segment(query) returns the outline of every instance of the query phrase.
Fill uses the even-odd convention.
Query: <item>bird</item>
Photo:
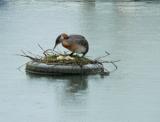
[[[55,49],[57,45],[61,43],[64,48],[66,48],[72,52],[70,55],[71,56],[75,53],[82,54],[82,57],[85,56],[89,49],[89,45],[88,42],[84,36],[76,34],[74,35],[75,34],[71,35],[67,35],[66,33],[62,33],[56,38],[55,43],[55,45],[53,49],[53,50]]]

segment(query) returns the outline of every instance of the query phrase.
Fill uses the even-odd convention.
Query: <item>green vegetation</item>
[[[48,64],[58,63],[63,64],[73,64],[84,65],[93,63],[95,62],[90,59],[85,57],[81,57],[77,55],[70,56],[68,55],[61,55],[51,54],[46,56],[41,59],[41,62]]]

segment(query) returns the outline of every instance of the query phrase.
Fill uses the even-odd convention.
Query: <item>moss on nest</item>
[[[41,62],[43,63],[50,64],[56,63],[65,64],[76,64],[81,65],[92,64],[95,62],[90,59],[85,57],[81,57],[77,55],[70,56],[68,55],[61,55],[51,54],[49,55],[48,55],[42,58]]]

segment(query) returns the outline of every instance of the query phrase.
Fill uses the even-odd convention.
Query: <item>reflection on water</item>
[[[64,89],[68,90],[67,91],[75,93],[79,91],[80,90],[86,90],[88,86],[88,83],[87,76],[81,76],[77,75],[69,76],[44,76],[36,75],[28,73],[25,74],[29,77],[27,78],[34,79],[38,79],[45,78],[44,82],[45,81],[53,82],[61,80],[65,82],[65,84],[66,84]]]

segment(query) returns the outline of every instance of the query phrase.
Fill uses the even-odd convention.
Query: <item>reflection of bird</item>
[[[81,35],[68,35],[64,33],[63,33],[57,37],[54,48],[55,50],[55,48],[58,44],[62,43],[63,47],[64,47],[71,51],[72,53],[69,55],[73,55],[73,53],[79,53],[83,54],[83,56],[88,52],[89,48],[88,41]]]

